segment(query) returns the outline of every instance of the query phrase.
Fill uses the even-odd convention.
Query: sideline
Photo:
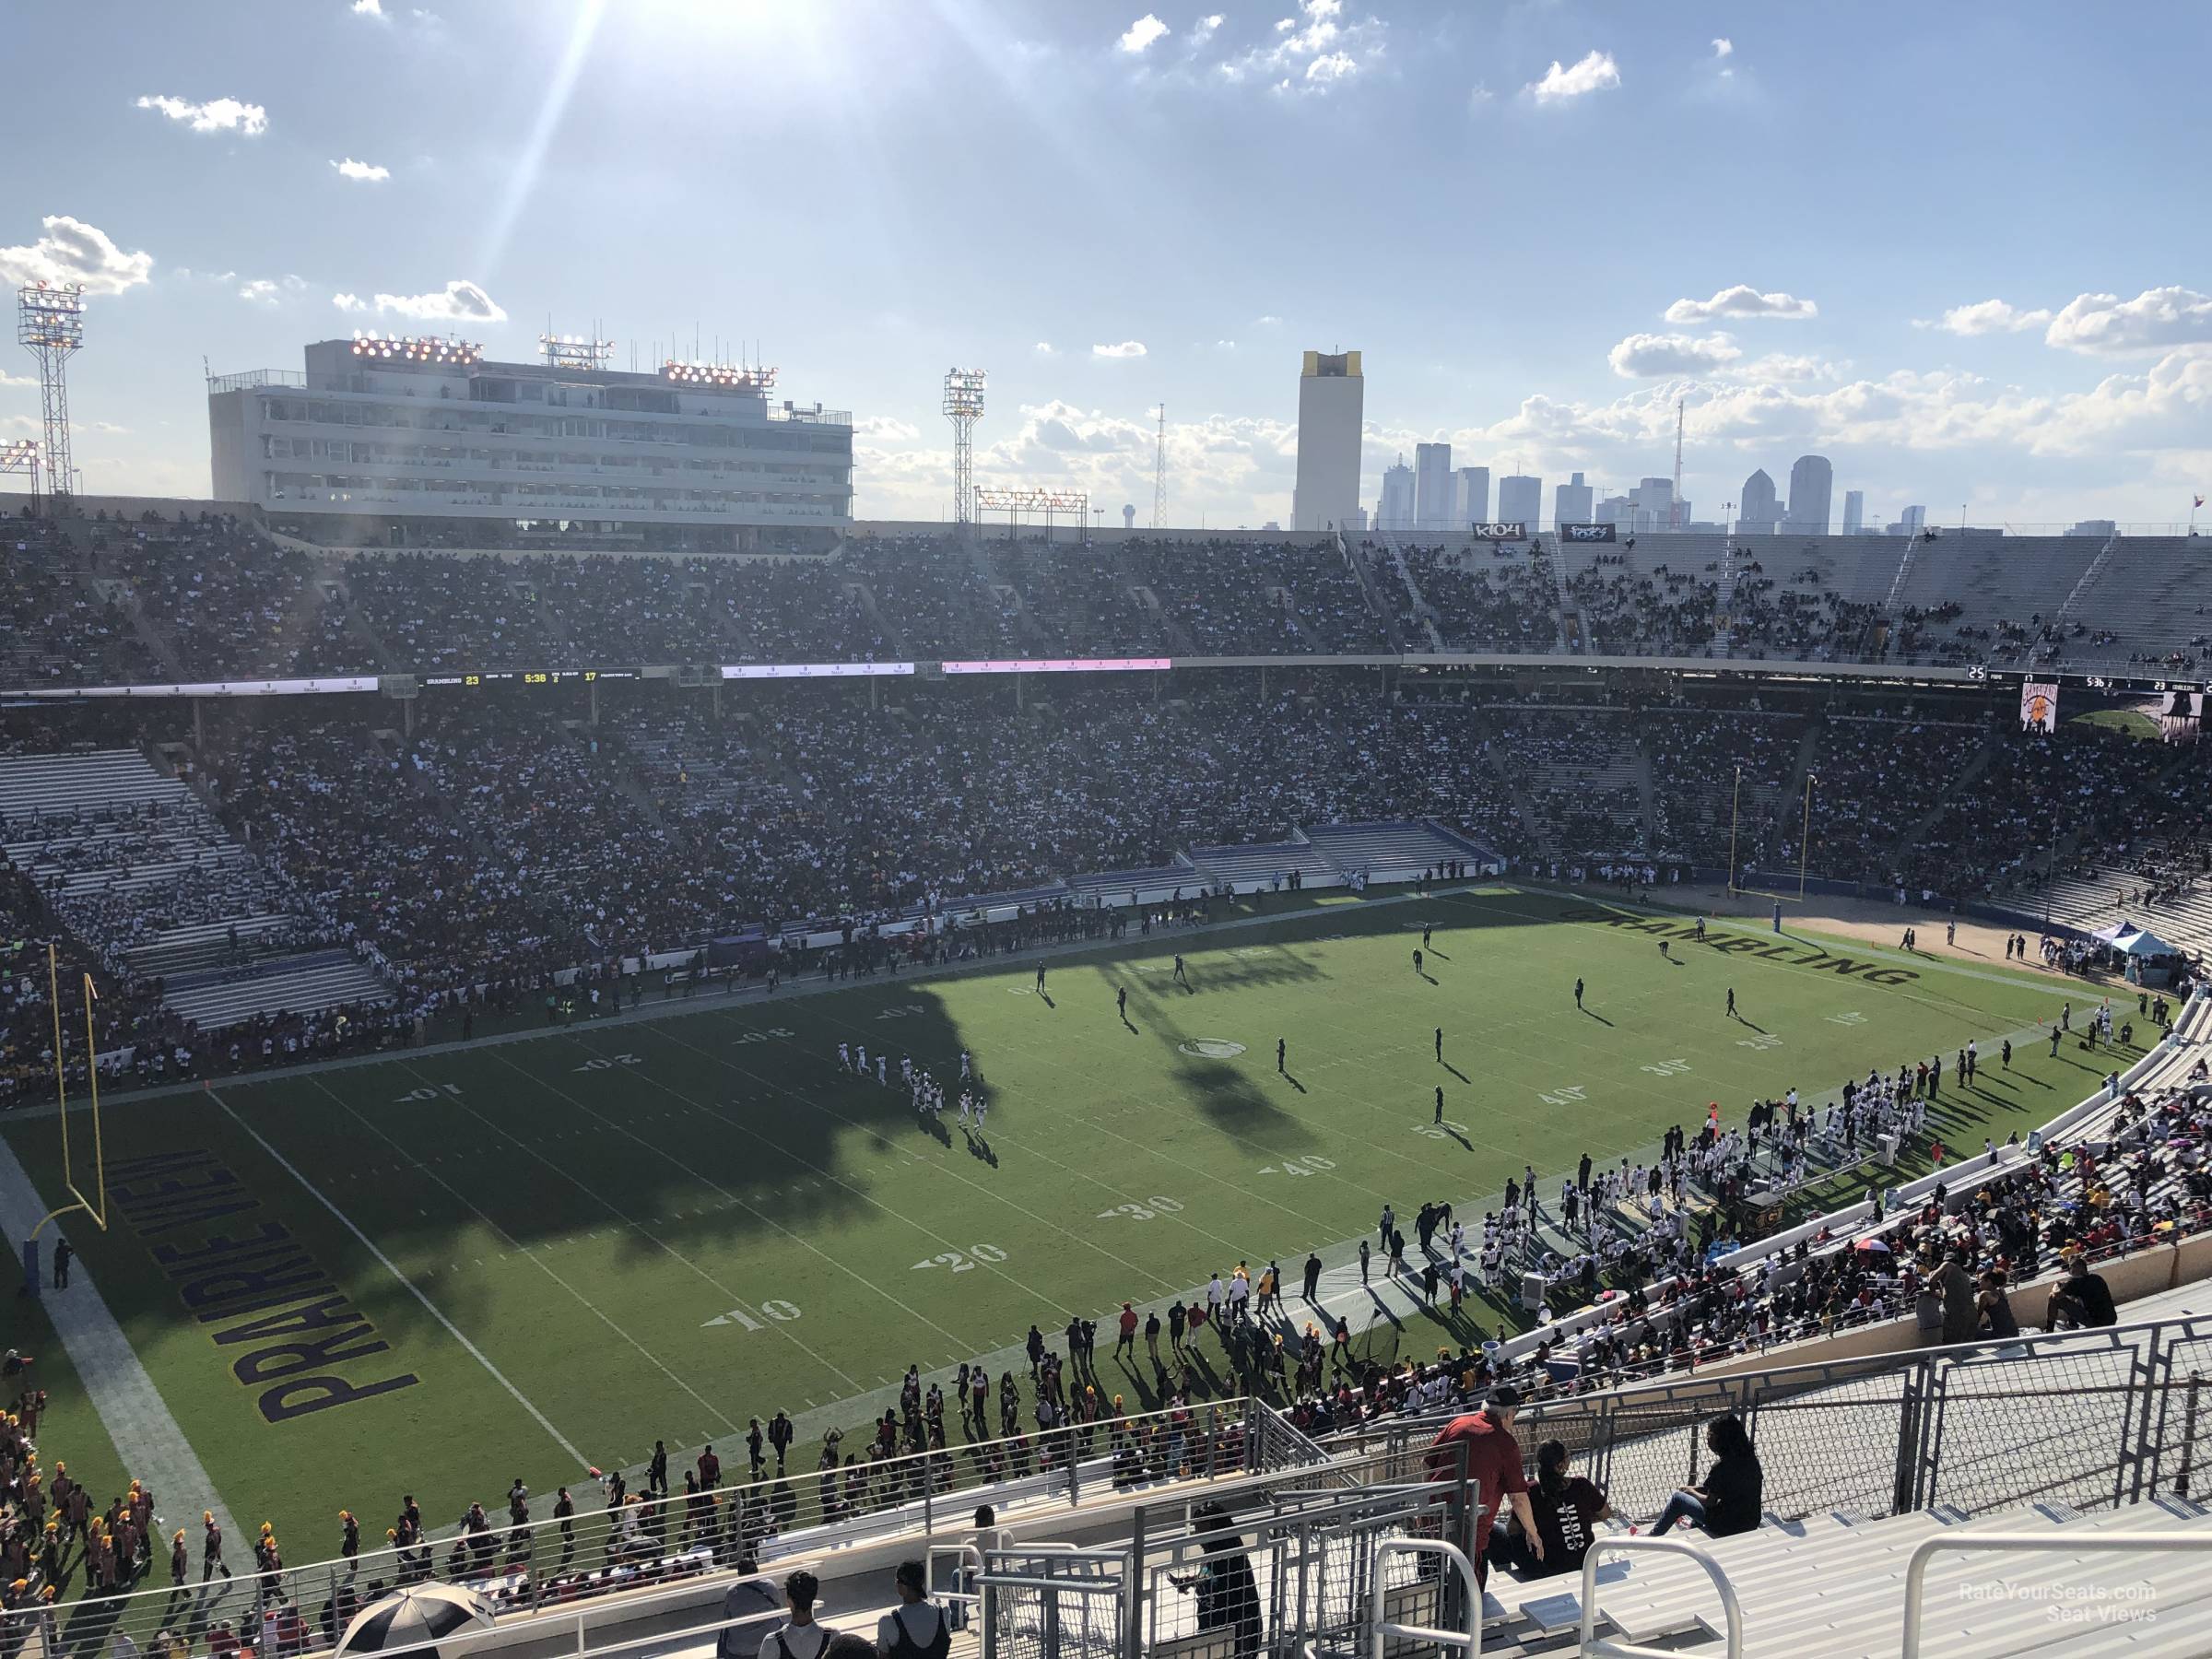
[[[76,1257],[67,1290],[43,1292],[41,1300],[123,1463],[118,1480],[140,1479],[150,1488],[163,1526],[184,1524],[190,1544],[189,1508],[212,1510],[228,1546],[242,1551],[251,1541],[239,1532],[218,1490],[100,1293],[81,1254]],[[25,1238],[47,1210],[31,1179],[4,1137],[0,1137],[0,1233],[12,1241]],[[152,1547],[157,1560],[165,1559],[165,1539],[157,1537]]]
[[[589,1466],[589,1461],[495,1365],[361,1229],[211,1088],[206,1091],[215,1103],[311,1196],[323,1206],[423,1307],[582,1469]]]
[[[1511,897],[1525,886],[1502,876],[1430,887],[1410,883],[1404,891],[1301,910],[1241,916],[1147,935],[1069,940],[897,974],[876,974],[832,982],[823,973],[784,982],[772,996],[758,983],[735,992],[643,1002],[637,1007],[549,1027],[537,1026],[463,1040],[454,1038],[417,1046],[405,1044],[292,1065],[268,1067],[141,1088],[102,1088],[102,1111],[201,1093],[205,1085],[233,1088],[255,1088],[297,1077],[436,1055],[446,1055],[696,1015],[778,1005],[794,998],[910,982],[920,984],[1002,971],[1009,965],[1117,949],[1153,938],[1206,937],[1256,927],[1324,920],[1369,909],[1433,901],[1444,898]],[[45,1102],[0,1112],[0,1126],[56,1115],[57,1104]]]

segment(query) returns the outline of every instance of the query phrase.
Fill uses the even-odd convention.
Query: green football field
[[[330,1553],[341,1503],[382,1525],[405,1488],[440,1523],[521,1475],[542,1494],[591,1465],[636,1466],[659,1437],[683,1456],[712,1438],[733,1464],[747,1417],[793,1413],[806,1467],[824,1425],[864,1423],[910,1361],[933,1373],[982,1357],[995,1373],[1033,1321],[1052,1337],[1072,1312],[1101,1319],[1100,1375],[1141,1406],[1150,1379],[1112,1360],[1110,1309],[1159,1304],[1241,1260],[1342,1263],[1383,1205],[1449,1199],[1470,1219],[1529,1161],[1550,1194],[1579,1155],[1635,1155],[1717,1100],[1732,1123],[1757,1094],[1824,1098],[1846,1077],[1943,1053],[1946,1099],[1933,1121],[1962,1152],[2040,1122],[2092,1088],[2108,1060],[2032,1041],[2036,1022],[2092,1001],[2081,982],[1728,923],[1698,946],[1682,920],[1500,888],[1418,900],[1338,901],[1226,930],[1167,935],[1052,961],[1042,995],[1030,964],[729,1002],[112,1106],[107,1121],[111,1230],[71,1229],[84,1263],[241,1524],[275,1519],[294,1559]],[[918,1123],[896,1075],[907,1054],[957,1088],[960,1051],[971,1051],[991,1103],[986,1138]],[[1369,1349],[1424,1355],[1507,1317],[1499,1302],[1474,1301],[1457,1324],[1395,1292]],[[58,1185],[58,1138],[52,1116],[9,1124],[8,1141],[50,1194]],[[889,1056],[890,1088],[839,1069],[840,1041]],[[1971,1036],[1985,1054],[1978,1088],[1957,1090],[1950,1056]],[[1424,923],[1436,930],[1420,975],[1411,962]],[[2003,1072],[1995,1042],[2010,1033],[2020,1050]]]

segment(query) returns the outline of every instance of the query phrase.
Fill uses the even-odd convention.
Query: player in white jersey
[[[852,1059],[849,1042],[840,1041],[838,1045],[838,1056],[841,1068],[848,1071],[852,1070]]]
[[[958,1120],[963,1130],[968,1126],[970,1120],[970,1098],[967,1092],[963,1090],[958,1102]]]
[[[880,1086],[888,1086],[888,1061],[886,1056],[879,1054],[876,1064],[876,1078]]]
[[[864,1076],[867,1074],[869,1067],[867,1052],[864,1043],[857,1048],[857,1069]]]
[[[987,1112],[987,1100],[980,1095],[974,1098],[973,1106],[976,1127],[979,1134],[982,1131]]]
[[[960,1072],[960,1079],[964,1083],[971,1079],[971,1056],[969,1052],[963,1049],[959,1053]]]

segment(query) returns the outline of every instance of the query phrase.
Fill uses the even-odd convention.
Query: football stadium
[[[1792,433],[1726,425],[1751,367],[1725,333],[1646,410],[1640,485],[1585,484],[1579,441],[1465,435],[1396,458],[1374,417],[1420,370],[1381,350],[1275,348],[1274,396],[1298,383],[1261,529],[1177,511],[1182,473],[1224,429],[1127,420],[1112,460],[1071,403],[998,446],[995,375],[957,367],[908,399],[947,421],[950,449],[884,451],[912,422],[826,406],[748,346],[521,331],[475,282],[306,311],[286,280],[249,280],[207,346],[299,368],[204,363],[205,495],[102,454],[142,415],[98,372],[103,328],[165,279],[91,225],[50,218],[43,241],[1,250],[29,365],[0,512],[0,1220],[14,1259],[0,1396],[0,1659],[302,1659],[325,1653],[651,1659],[1342,1659],[1438,1653],[2212,1653],[2212,993],[2210,555],[2185,519],[1877,523],[1836,476],[1889,489],[1867,397],[1774,482]],[[2082,353],[2175,347],[2144,381],[2202,372],[2189,289],[1946,316],[1955,340],[2044,329]],[[1276,109],[1382,71],[1394,19],[1308,0],[1214,81],[1288,68]],[[1162,95],[1232,22],[1147,17],[1109,29],[1108,60]],[[126,142],[204,135],[256,167],[263,106],[158,96]],[[364,1],[309,25],[381,52],[477,27]],[[1597,53],[1529,82],[1532,112],[1624,90]],[[1670,324],[1815,317],[1787,292],[1670,306]],[[1149,358],[1135,339],[1076,364],[1039,341],[1030,379]],[[582,5],[564,74],[620,51]],[[347,158],[347,188],[438,190]]]

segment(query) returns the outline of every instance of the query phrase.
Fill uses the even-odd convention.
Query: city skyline
[[[1156,406],[1167,406],[1168,516],[1177,524],[1292,522],[1300,351],[1363,351],[1358,502],[1368,508],[1390,457],[1432,442],[1492,470],[1623,492],[1671,469],[1677,405],[1687,428],[1683,490],[1716,517],[1749,469],[1818,453],[1865,499],[1868,524],[1924,502],[1932,523],[2179,523],[2212,479],[2212,296],[2188,283],[2212,258],[2212,228],[2169,206],[2195,194],[2191,147],[2171,142],[2212,35],[2205,7],[2159,3],[2096,17],[2052,3],[1783,12],[1723,1],[1699,18],[1568,0],[1476,10],[1434,0],[1294,0],[1205,11],[965,0],[835,0],[782,8],[637,0],[489,0],[445,11],[388,0],[237,0],[218,20],[112,0],[16,18],[18,61],[51,66],[18,87],[21,188],[0,218],[0,279],[84,281],[90,311],[70,391],[87,490],[204,496],[210,470],[202,376],[295,364],[304,345],[367,328],[461,335],[501,360],[529,360],[540,331],[606,334],[620,364],[676,354],[776,363],[781,394],[855,411],[857,514],[936,520],[951,509],[951,444],[935,404],[947,361],[989,371],[989,410],[975,430],[978,483],[1068,488],[1149,520]],[[1617,194],[1624,155],[1678,192],[1683,211],[1639,218],[1633,234],[1493,233],[1425,210],[1436,167],[1565,202]],[[1040,222],[989,207],[1008,198],[1066,204],[1083,229],[1080,257],[1039,259]],[[2112,234],[2018,244],[2018,201],[2067,213],[2093,205]],[[35,429],[39,397],[29,356],[0,359],[0,441]],[[2064,135],[2016,88],[2057,78],[2101,119]],[[1947,88],[1907,124],[1874,91],[1903,70]],[[1288,259],[1280,251],[1326,201],[1360,204],[1357,219]],[[742,120],[699,123],[736,75],[747,88]],[[1700,211],[1745,200],[1802,204],[1787,216]],[[362,90],[399,77],[414,91],[403,104]]]

